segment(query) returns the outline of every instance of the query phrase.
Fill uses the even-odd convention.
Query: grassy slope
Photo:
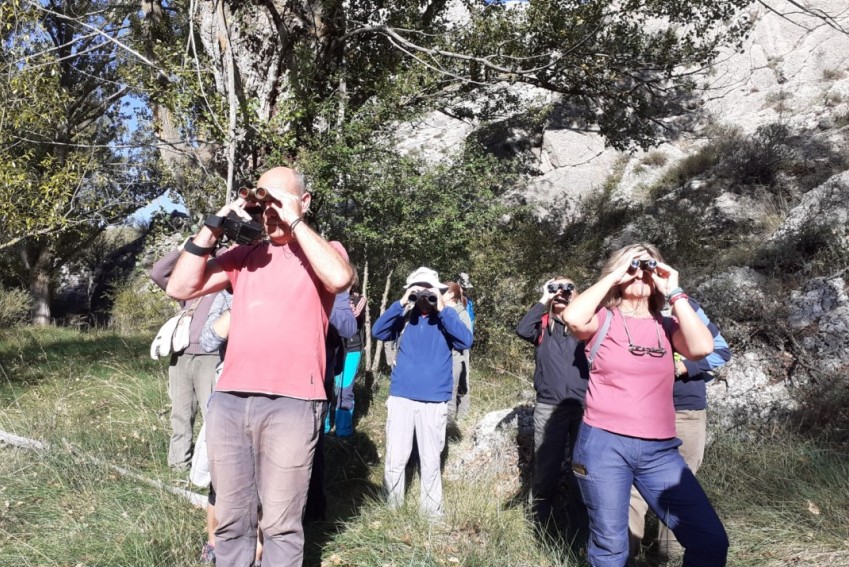
[[[180,498],[122,476],[102,462],[114,463],[174,486],[186,486],[165,465],[169,429],[166,365],[147,358],[148,336],[121,337],[111,333],[22,329],[0,334],[0,430],[48,442],[53,449],[47,454],[5,447],[0,452],[0,566],[151,566],[194,565],[203,538],[204,514]],[[445,482],[446,520],[434,526],[416,516],[417,480],[411,482],[407,508],[389,512],[376,498],[380,484],[386,378],[375,384],[371,400],[362,386],[358,392],[359,431],[350,442],[328,438],[329,521],[308,527],[307,565],[467,565],[583,565],[566,553],[562,544],[542,539],[530,527],[513,489],[517,484],[481,470],[452,477]],[[730,565],[849,565],[849,488],[849,459],[846,449],[783,434],[755,444],[721,437],[710,447],[701,476],[727,526],[732,542]],[[470,453],[472,424],[487,411],[513,406],[530,385],[514,375],[490,373],[481,360],[475,362],[473,410],[449,448],[449,463]]]

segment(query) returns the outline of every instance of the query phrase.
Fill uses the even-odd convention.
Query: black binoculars
[[[562,289],[566,294],[570,294],[575,288],[574,283],[564,283],[548,283],[547,289],[549,293],[556,293]]]
[[[635,271],[639,268],[645,271],[654,271],[657,266],[657,261],[654,259],[641,260],[634,258],[636,259],[632,259],[630,266],[629,271]]]
[[[432,291],[428,289],[422,289],[412,292],[409,296],[409,301],[414,303],[421,299],[425,299],[429,304],[436,305],[438,300],[436,294]]]

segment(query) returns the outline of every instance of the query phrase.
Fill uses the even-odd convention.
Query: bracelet
[[[666,301],[669,302],[672,297],[679,294],[684,293],[684,290],[680,287],[674,287],[665,297]]]
[[[302,218],[297,218],[296,220],[291,223],[289,227],[292,234],[294,234],[294,230],[297,225],[302,221]]]
[[[183,248],[185,252],[201,257],[211,254],[215,247],[201,247],[195,244],[194,244],[193,237],[187,240]]]
[[[682,292],[679,293],[674,295],[670,298],[668,302],[670,306],[672,306],[679,300],[683,298],[684,299],[689,299],[688,295]]]

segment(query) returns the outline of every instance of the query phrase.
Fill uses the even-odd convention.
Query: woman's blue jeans
[[[582,423],[573,458],[573,468],[588,510],[590,523],[589,562],[594,567],[623,567],[627,565],[629,553],[628,518],[630,487],[634,485],[654,512],[672,531],[685,550],[683,567],[725,567],[729,542],[724,528],[703,490],[677,450],[681,442],[676,438],[664,440],[648,440],[619,435]]]

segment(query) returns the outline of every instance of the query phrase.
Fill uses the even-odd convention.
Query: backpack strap
[[[549,316],[547,312],[542,315],[540,329],[540,334],[537,341],[537,345],[541,345],[543,341],[543,338],[549,322]]]
[[[202,296],[195,299],[188,308],[183,310],[184,312],[190,316],[192,316],[194,312],[197,308],[204,296]]]
[[[613,312],[609,309],[605,307],[606,315],[605,320],[602,324],[601,328],[597,332],[589,354],[587,358],[589,369],[592,370],[593,362],[598,350],[607,334],[613,317]]]

